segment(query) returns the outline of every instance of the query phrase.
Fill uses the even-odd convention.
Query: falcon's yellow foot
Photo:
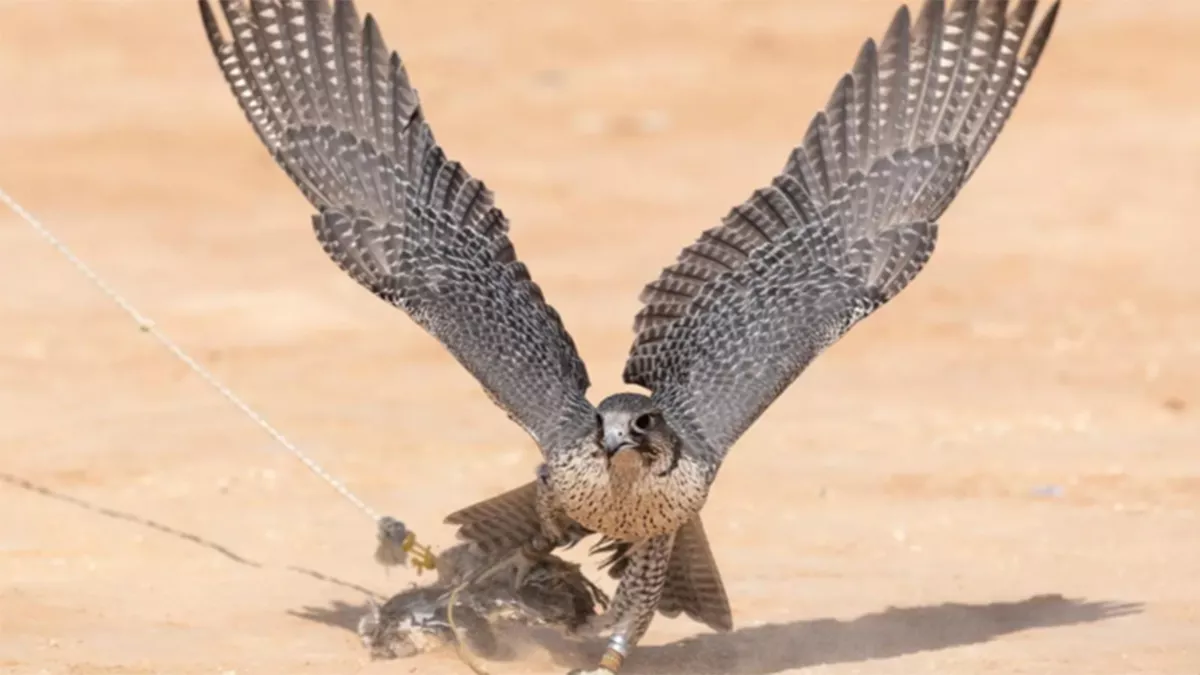
[[[386,567],[401,565],[410,565],[416,569],[418,573],[436,568],[436,558],[432,550],[418,542],[414,533],[408,530],[404,523],[388,516],[379,519],[377,526],[378,545],[375,554],[375,560]]]
[[[436,557],[431,548],[417,542],[415,534],[409,533],[403,543],[404,550],[411,555],[411,565],[416,569],[419,575],[423,571],[432,571],[436,569]]]

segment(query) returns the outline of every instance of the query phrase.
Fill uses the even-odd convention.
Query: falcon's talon
[[[523,549],[517,549],[486,566],[465,575],[458,587],[463,589],[480,584],[511,569],[513,575],[512,588],[515,590],[521,587],[536,563],[528,558]]]
[[[409,530],[403,522],[389,516],[383,516],[377,522],[377,536],[378,544],[375,554],[375,560],[386,567],[405,565],[415,568],[418,574],[436,568],[436,557],[432,550],[418,542],[415,534]]]
[[[523,586],[529,575],[541,558],[535,557],[522,548],[513,555],[511,563],[514,568],[512,587],[515,590]]]
[[[412,560],[411,565],[417,571],[418,575],[425,571],[432,571],[436,569],[436,556],[430,548],[419,543],[416,538],[415,533],[409,532],[403,541],[402,548],[406,553],[410,554]]]

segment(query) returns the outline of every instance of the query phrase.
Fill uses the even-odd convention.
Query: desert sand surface
[[[684,619],[658,619],[626,667],[630,674],[920,673],[1193,674],[1200,672],[1200,357],[1200,196],[1200,5],[1192,0],[1067,0],[1041,67],[992,153],[945,216],[937,254],[912,286],[817,360],[732,451],[703,513],[734,609],[736,631],[718,635]],[[193,1],[32,0],[0,3],[0,184],[167,333],[376,509],[401,518],[438,549],[454,542],[446,513],[531,478],[539,452],[431,337],[341,274],[313,240],[307,205],[251,133],[210,56]],[[17,217],[4,210],[0,224],[0,672],[19,674],[466,674],[453,651],[371,663],[353,631],[369,591],[383,597],[419,580],[410,570],[385,571],[373,562],[374,526],[148,336]],[[405,59],[442,145],[497,192],[517,250],[570,328],[591,371],[593,401],[618,389],[639,290],[687,244],[777,172],[865,38],[883,34],[895,0],[661,0],[454,2],[361,0]],[[600,643],[569,649],[528,648],[519,660],[488,664],[494,673],[560,673],[593,663]]]

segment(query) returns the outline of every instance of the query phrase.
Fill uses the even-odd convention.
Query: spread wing
[[[594,411],[583,395],[589,385],[586,369],[560,319],[517,258],[507,235],[508,223],[486,186],[445,154],[436,142],[399,56],[388,50],[371,15],[363,23],[351,0],[267,0],[220,0],[233,39],[225,40],[208,0],[198,4],[214,55],[254,131],[318,212],[312,223],[321,246],[342,270],[378,297],[398,307],[441,342],[481,383],[492,399],[529,432],[545,451],[582,425],[593,424]]]
[[[879,47],[869,39],[823,109],[812,121],[802,144],[793,151],[782,173],[727,215],[720,226],[707,231],[641,293],[644,305],[635,322],[636,337],[623,374],[627,382],[647,387],[691,449],[720,462],[729,448],[820,352],[907,286],[934,251],[938,219],[985,156],[1012,111],[1040,57],[1057,15],[1058,2],[1051,6],[1022,50],[1038,0],[1019,0],[1009,13],[1005,0],[955,0],[947,15],[942,0],[928,0],[914,25],[905,6],[898,11]]]

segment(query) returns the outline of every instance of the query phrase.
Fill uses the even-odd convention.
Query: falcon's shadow
[[[1142,604],[1071,599],[1058,595],[1040,595],[1017,601],[982,604],[949,603],[912,607],[894,607],[848,620],[811,619],[741,628],[728,633],[703,633],[664,645],[643,645],[634,650],[621,672],[631,675],[766,675],[827,664],[850,663],[901,656],[987,642],[1000,637],[1025,630],[1095,622],[1140,613]],[[574,641],[549,628],[513,628],[505,636],[516,647],[535,645],[548,651],[558,666],[570,668],[589,667],[604,649],[604,640]],[[307,607],[290,613],[301,618],[353,631],[364,609],[338,602],[328,608]]]
[[[816,619],[741,628],[729,633],[704,633],[659,646],[641,646],[632,653],[623,672],[668,675],[765,675],[826,664],[848,663],[894,657],[986,642],[1004,635],[1030,629],[1090,623],[1142,612],[1141,603],[1075,600],[1056,595],[1040,595],[1017,601],[982,604],[949,603],[888,609],[849,620]]]

